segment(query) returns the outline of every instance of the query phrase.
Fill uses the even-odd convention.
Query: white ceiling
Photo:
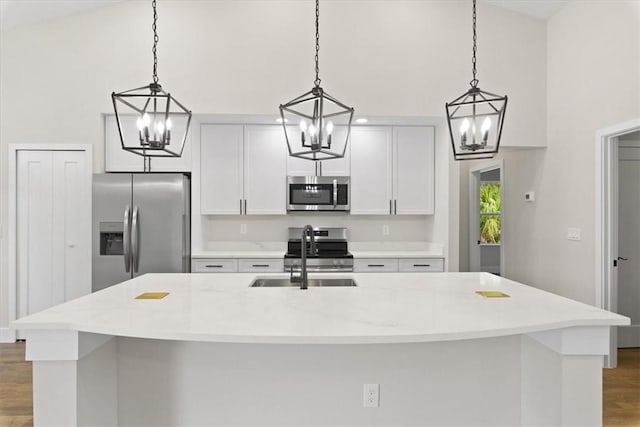
[[[0,29],[7,29],[23,25],[31,24],[51,19],[81,12],[85,10],[108,5],[125,0],[0,0]],[[482,0],[488,3],[533,16],[542,19],[547,19],[567,4],[570,0]]]

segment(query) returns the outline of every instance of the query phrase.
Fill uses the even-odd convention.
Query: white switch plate
[[[389,235],[389,226],[387,225],[383,225],[382,228],[382,235],[387,236],[385,235]]]
[[[582,229],[569,227],[567,231],[567,239],[569,240],[576,241],[580,241],[581,239],[581,230]]]
[[[242,234],[246,234],[247,232],[247,224],[243,223],[242,225],[241,223],[240,229],[240,233]]]
[[[363,407],[379,407],[379,384],[363,384]]]

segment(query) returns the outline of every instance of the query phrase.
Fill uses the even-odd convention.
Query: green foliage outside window
[[[482,183],[480,187],[480,210],[481,214],[480,221],[480,239],[481,243],[489,243],[496,244],[501,242],[501,196],[499,183]],[[486,215],[494,213],[498,215]]]

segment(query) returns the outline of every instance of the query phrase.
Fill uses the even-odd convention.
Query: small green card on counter
[[[499,291],[476,291],[476,294],[480,295],[486,298],[505,298],[510,297],[509,295]]]

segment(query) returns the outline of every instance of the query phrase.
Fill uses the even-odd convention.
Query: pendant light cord
[[[473,47],[472,66],[472,70],[473,78],[470,84],[473,88],[476,88],[479,82],[476,77],[477,70],[476,67],[477,37],[476,26],[477,19],[476,14],[476,0],[473,0],[473,16],[472,20],[473,24]]]
[[[157,17],[156,4],[156,0],[152,0],[153,16],[153,23],[152,27],[154,35],[153,41],[154,40],[152,49],[154,61],[153,68],[153,80],[154,84],[158,84],[157,67],[157,46],[159,38],[157,32]]]
[[[320,86],[321,80],[319,77],[319,0],[316,0],[316,11],[315,20],[316,38],[315,43],[316,41],[315,60],[315,71],[316,75],[315,80],[315,86],[318,87]]]

